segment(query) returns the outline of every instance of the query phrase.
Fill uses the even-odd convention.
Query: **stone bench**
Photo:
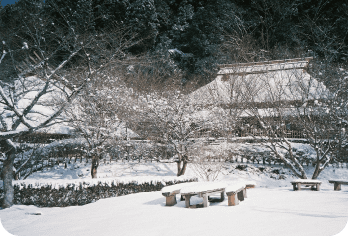
[[[231,185],[226,188],[225,190],[228,197],[228,205],[230,206],[234,206],[239,204],[239,201],[243,201],[245,200],[243,199],[247,197],[246,190],[247,189],[246,184],[234,184],[236,185]],[[254,183],[251,187],[255,187]]]
[[[256,184],[255,182],[246,182],[245,185],[246,185],[246,189],[253,188],[255,188]]]
[[[311,186],[311,189],[318,191],[320,191],[320,186],[322,182],[318,180],[308,179],[298,179],[291,182],[291,183],[293,186],[293,190],[296,191],[296,190],[300,191],[302,186]]]
[[[163,196],[167,197],[166,198],[166,206],[173,206],[177,203],[176,198],[176,194],[179,194],[182,188],[187,187],[191,185],[198,183],[196,182],[189,182],[187,183],[182,183],[169,186],[164,187],[161,191]]]
[[[180,193],[185,199],[185,207],[187,208],[208,207],[208,197],[215,194],[220,193],[221,197],[219,201],[223,201],[224,197],[225,189],[227,185],[225,183],[207,182],[200,182],[202,183],[197,183],[193,185],[182,188]],[[190,198],[195,195],[199,197],[203,198],[203,202],[202,206],[198,204],[196,205],[190,205]]]
[[[348,185],[348,181],[344,180],[329,180],[329,183],[333,183],[334,185],[334,190],[337,191],[341,190],[341,186],[342,184],[344,185]]]

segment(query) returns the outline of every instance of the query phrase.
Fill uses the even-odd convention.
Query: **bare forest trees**
[[[177,165],[177,175],[179,176],[184,175],[189,161],[189,157],[188,152],[192,145],[192,140],[190,140],[198,129],[199,131],[200,125],[199,120],[193,115],[200,109],[195,105],[185,98],[188,98],[177,91],[172,92],[160,93],[154,93],[138,96],[138,105],[134,106],[138,113],[138,118],[140,118],[142,122],[147,121],[146,127],[151,127],[151,130],[146,130],[149,132],[148,136],[152,135],[153,137],[157,137],[157,140],[163,143],[173,146],[177,157],[176,159]]]
[[[130,103],[128,100],[131,94],[132,90],[127,88],[121,80],[113,73],[113,77],[104,71],[104,75],[99,75],[99,79],[92,82],[86,86],[85,90],[81,92],[79,96],[76,100],[66,111],[68,123],[74,128],[77,136],[82,136],[87,144],[86,156],[92,160],[91,167],[91,174],[92,178],[97,178],[97,169],[101,158],[107,155],[106,145],[114,144],[116,139],[121,139],[126,128],[125,125],[126,121],[121,120],[117,114],[124,113]]]
[[[113,63],[118,64],[125,56],[124,49],[136,44],[132,35],[127,34],[125,30],[117,27],[108,29],[108,32],[91,33],[70,23],[68,17],[62,16],[61,26],[56,28],[57,22],[47,18],[40,17],[40,12],[22,12],[25,23],[21,29],[10,34],[0,34],[0,41],[2,41],[2,51],[0,55],[0,66],[4,66],[14,72],[9,77],[0,82],[0,119],[1,123],[0,136],[2,158],[3,166],[2,177],[4,181],[5,198],[3,204],[3,208],[10,207],[13,203],[13,188],[12,183],[13,175],[12,171],[15,154],[18,146],[13,142],[13,138],[34,132],[62,121],[64,111],[86,87],[91,82],[100,79],[100,73],[110,67]]]

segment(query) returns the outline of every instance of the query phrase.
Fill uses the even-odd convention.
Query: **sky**
[[[2,0],[1,3],[2,6],[4,6],[8,4],[13,4],[18,0]]]

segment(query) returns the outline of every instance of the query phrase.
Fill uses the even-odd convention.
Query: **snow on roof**
[[[308,57],[310,58],[303,58],[305,59],[300,58],[294,59],[278,60],[259,62],[243,63],[229,64],[225,64],[219,65],[220,69],[221,70],[217,73],[220,74],[250,74],[263,73],[267,73],[271,71],[285,70],[294,69],[305,69],[308,67],[309,61],[314,58]]]
[[[55,124],[51,126],[41,129],[41,131],[46,133],[53,134],[71,134],[74,130],[74,128],[70,127],[68,124],[64,123],[58,123],[60,124]]]
[[[139,138],[140,136],[132,130],[126,127],[124,123],[122,123],[124,124],[120,126],[114,134],[115,136],[120,137],[135,138]]]
[[[304,60],[294,59],[293,60],[260,62],[256,63],[244,63],[229,65],[222,65],[215,80],[188,95],[190,100],[197,104],[208,105],[213,105],[251,102],[255,103],[281,101],[302,101],[318,99],[328,95],[326,87],[308,74],[304,69],[308,66],[309,59]]]

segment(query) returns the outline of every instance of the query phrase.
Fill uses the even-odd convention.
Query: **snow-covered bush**
[[[167,186],[180,183],[197,181],[197,179],[191,178],[179,178],[175,177],[170,179],[166,178],[161,180],[147,181],[131,181],[127,182],[107,181],[103,182],[99,181],[72,183],[58,184],[60,183],[52,184],[48,183],[44,184],[28,185],[19,183],[14,185],[14,204],[33,205],[41,207],[62,207],[78,205],[84,205],[104,198],[115,197],[134,193],[155,191],[159,191],[165,186]],[[3,189],[0,188],[0,203],[3,199]]]

